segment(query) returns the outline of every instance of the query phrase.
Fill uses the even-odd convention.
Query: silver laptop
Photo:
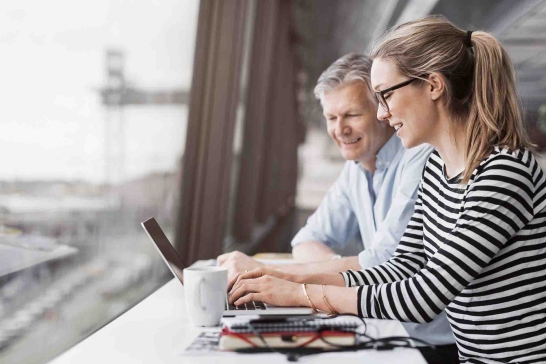
[[[141,224],[156,247],[158,251],[168,267],[176,278],[183,284],[183,270],[185,267],[177,252],[173,247],[155,219],[151,218],[141,223]],[[226,308],[224,312],[224,316],[253,315],[307,315],[312,313],[312,309],[305,307],[280,307],[258,302],[250,302],[240,306],[229,305],[227,299],[227,291],[226,293]]]

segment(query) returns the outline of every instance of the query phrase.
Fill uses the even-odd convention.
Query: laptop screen
[[[183,285],[183,270],[185,267],[181,259],[172,245],[155,219],[156,218],[150,218],[141,224],[156,247],[163,259],[167,264],[171,271],[180,281]]]

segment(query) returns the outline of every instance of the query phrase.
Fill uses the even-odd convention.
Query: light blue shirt
[[[425,163],[433,149],[428,144],[406,150],[397,136],[393,135],[379,151],[376,161],[376,170],[373,175],[360,164],[353,161],[347,161],[340,176],[332,186],[316,211],[308,220],[306,225],[296,234],[291,243],[293,247],[304,242],[313,241],[321,242],[336,251],[356,238],[362,242],[362,250],[359,255],[359,263],[364,268],[375,266],[388,260],[394,253],[412,215],[417,197],[417,189],[422,176]],[[403,323],[409,334],[438,345],[455,343],[454,338],[444,312],[429,324]]]

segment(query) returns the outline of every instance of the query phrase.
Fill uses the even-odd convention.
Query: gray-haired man
[[[292,240],[293,254],[297,264],[267,266],[274,269],[299,274],[326,272],[338,272],[350,269],[359,269],[381,264],[392,256],[413,213],[417,192],[424,165],[432,149],[428,146],[421,146],[408,150],[404,149],[391,126],[376,119],[377,103],[370,85],[371,59],[361,54],[348,54],[335,62],[321,75],[315,88],[315,94],[322,106],[328,133],[347,161],[341,174],[326,196],[317,210]],[[426,325],[408,323],[404,324],[409,334],[438,345],[449,345],[443,354],[458,360],[453,336],[444,313]],[[230,276],[264,265],[238,251],[218,256],[218,263],[228,268]],[[336,251],[355,238],[361,240],[363,250],[358,256],[340,257]],[[453,361],[444,355],[441,360],[448,363]]]

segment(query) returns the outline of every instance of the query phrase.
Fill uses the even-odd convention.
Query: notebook
[[[256,331],[263,333],[268,332],[289,332],[293,331],[302,332],[315,332],[319,330],[335,330],[354,331],[362,325],[362,321],[355,317],[345,316],[341,316],[333,318],[324,318],[307,316],[305,317],[271,318],[256,319],[248,318],[226,318],[222,319],[223,326],[232,332],[241,333],[253,333]]]
[[[219,346],[221,350],[235,350],[251,348],[264,348],[266,343],[270,348],[312,348],[335,349],[339,346],[351,346],[356,344],[355,330],[363,323],[358,319],[347,317],[338,317],[331,319],[288,318],[275,320],[269,319],[248,320],[233,318],[226,318],[222,320],[224,326],[221,335]]]

